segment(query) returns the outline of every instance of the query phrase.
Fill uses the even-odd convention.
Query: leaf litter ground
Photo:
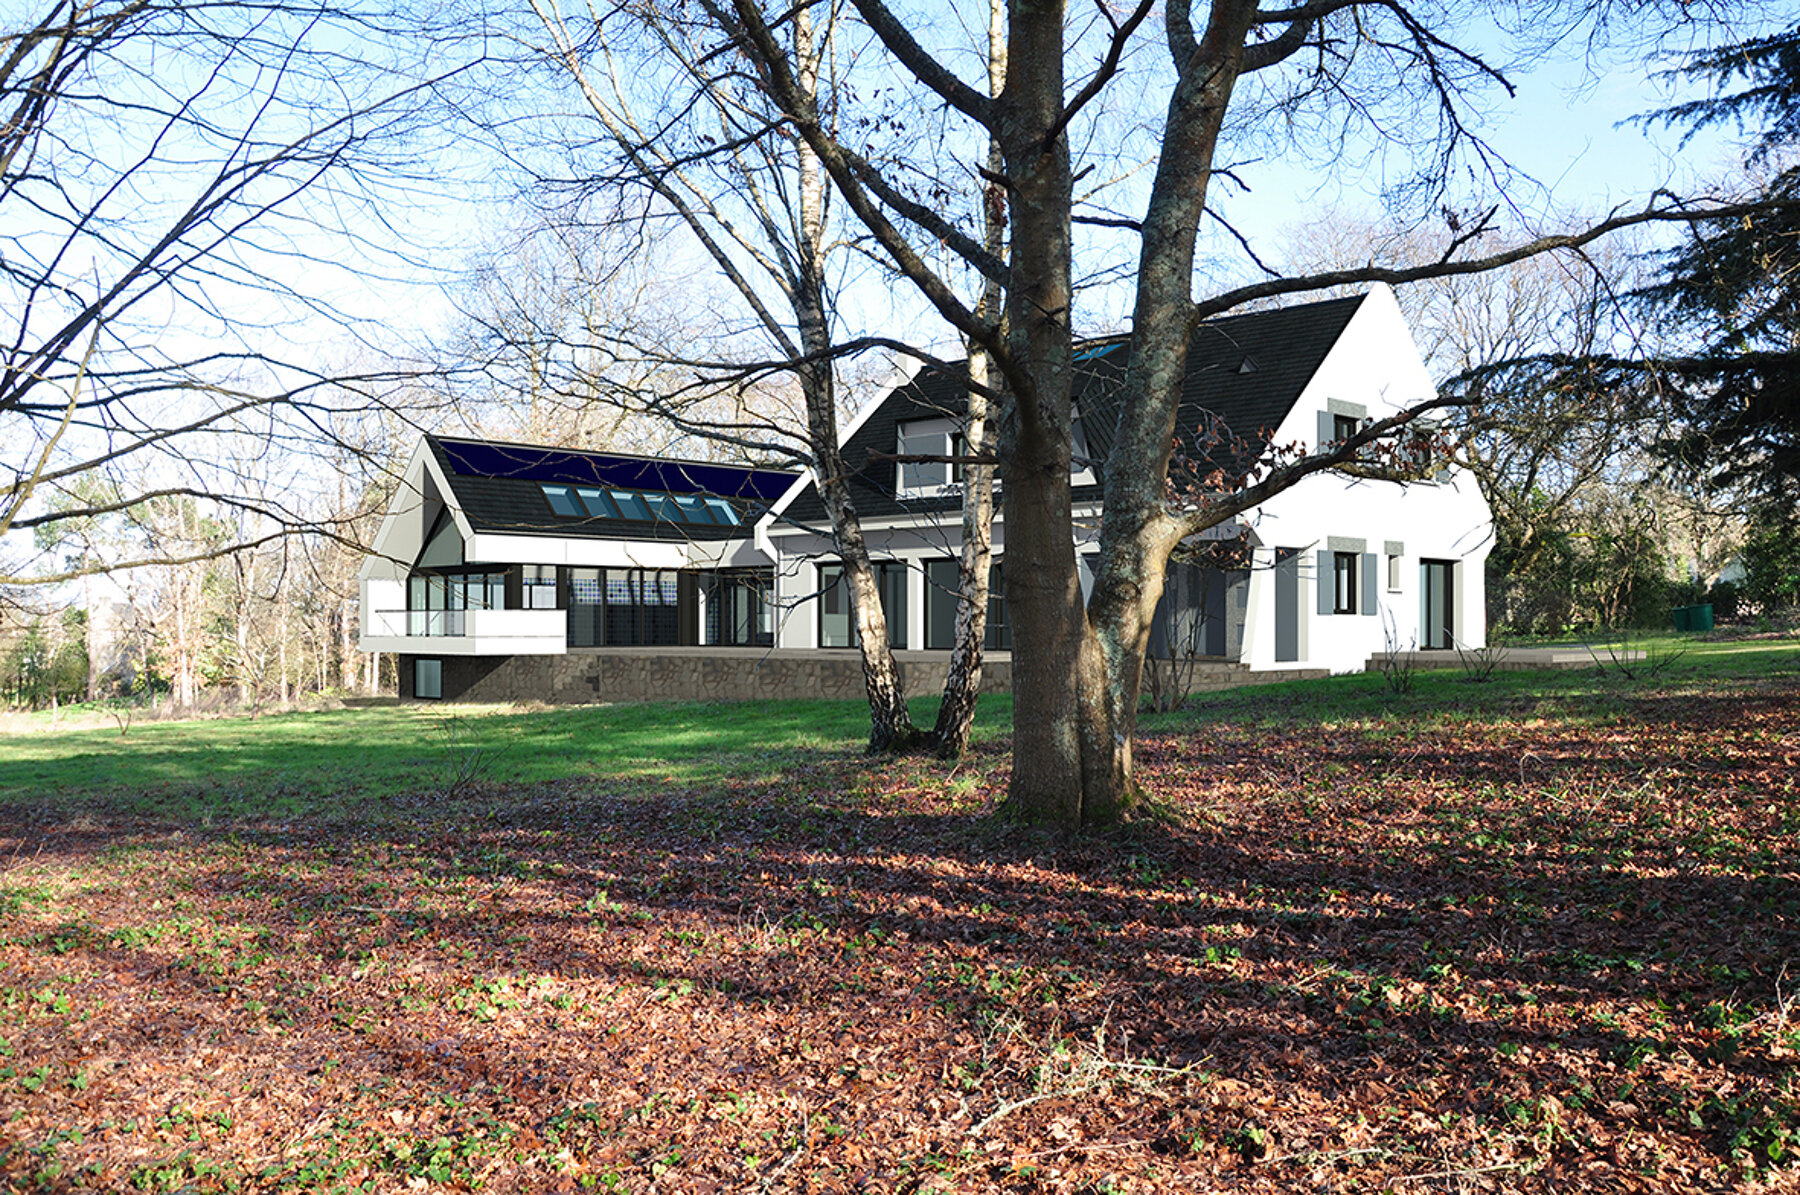
[[[598,777],[388,801],[359,818],[174,822],[54,803],[0,809],[0,1185],[29,1190],[1209,1191],[1794,1190],[1800,1133],[1800,893],[1799,702],[1790,679],[1637,693],[1606,717],[1232,719],[1176,725],[1145,735],[1139,757],[1159,814],[1113,835],[1070,842],[1016,830],[989,816],[1006,780],[1003,741],[961,766],[827,757],[770,781],[616,791]]]

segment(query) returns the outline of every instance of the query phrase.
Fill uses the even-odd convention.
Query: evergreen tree
[[[1800,151],[1800,23],[1782,33],[1737,44],[1695,58],[1680,73],[1715,83],[1715,95],[1656,112],[1649,120],[1687,126],[1690,136],[1709,127],[1730,125],[1753,134],[1745,160],[1767,208],[1755,215],[1694,226],[1689,242],[1668,254],[1661,282],[1642,293],[1654,308],[1694,331],[1700,346],[1695,355],[1673,362],[1670,372],[1686,427],[1665,446],[1678,462],[1721,487],[1743,488],[1784,521],[1793,518],[1800,491]]]

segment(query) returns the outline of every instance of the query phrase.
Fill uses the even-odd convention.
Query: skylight
[[[743,518],[737,507],[727,500],[709,495],[668,493],[544,483],[539,486],[554,513],[565,518],[602,518],[648,522],[653,521],[700,526],[740,526]]]

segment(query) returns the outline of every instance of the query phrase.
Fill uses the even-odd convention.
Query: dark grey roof
[[[426,435],[425,442],[448,479],[456,501],[477,532],[554,535],[584,538],[686,541],[748,537],[753,520],[790,486],[796,474],[788,471]],[[732,527],[602,518],[568,518],[555,514],[541,488],[547,482],[727,498],[741,512],[742,526]]]
[[[1286,417],[1363,300],[1361,295],[1224,317],[1202,325],[1194,334],[1176,427],[1178,437],[1192,437],[1207,410],[1219,416],[1237,437],[1262,445]],[[897,494],[895,462],[870,459],[873,452],[894,453],[899,423],[963,415],[967,395],[951,376],[928,371],[892,391],[843,447],[859,516],[873,518],[959,508],[957,497],[902,501]],[[1082,343],[1076,350],[1074,394],[1091,458],[1103,462],[1117,429],[1117,401],[1129,353],[1129,336]],[[809,485],[784,511],[784,521],[823,527],[826,516],[815,486]],[[1099,485],[1078,487],[1076,501],[1098,500]]]

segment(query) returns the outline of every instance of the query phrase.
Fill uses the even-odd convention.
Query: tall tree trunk
[[[1256,8],[1255,0],[1218,0],[1211,6],[1208,26],[1196,44],[1186,32],[1185,17],[1171,33],[1171,45],[1189,50],[1170,100],[1156,176],[1143,225],[1131,351],[1105,483],[1100,562],[1088,610],[1104,663],[1104,689],[1088,706],[1097,720],[1087,741],[1097,758],[1090,760],[1084,821],[1103,822],[1126,812],[1139,796],[1132,755],[1144,661],[1154,615],[1164,587],[1168,559],[1185,532],[1166,507],[1165,486],[1193,327],[1191,319],[1195,238],[1205,202],[1218,136],[1242,62],[1243,49]]]
[[[957,614],[951,655],[938,714],[931,738],[938,753],[948,759],[961,755],[967,748],[981,687],[992,559],[993,466],[965,463]],[[992,457],[997,441],[988,395],[974,388],[989,385],[993,376],[988,353],[971,341],[968,347],[968,369],[971,382],[964,427],[965,454],[984,459]],[[1004,90],[1006,74],[1006,12],[1003,0],[990,0],[988,72],[990,96],[998,98]],[[990,182],[984,198],[984,248],[996,258],[1003,258],[1006,240],[1006,194],[998,183]],[[988,322],[1000,316],[1003,294],[997,281],[986,279],[974,314]],[[1005,165],[1000,145],[990,137],[987,166],[990,177],[1001,178]]]
[[[820,493],[831,519],[835,543],[848,581],[871,718],[870,751],[909,749],[918,739],[894,656],[878,584],[841,459],[836,414],[835,380],[825,263],[825,177],[815,150],[803,139],[796,139],[799,225],[796,266],[791,299],[805,360],[798,372],[808,414],[809,436],[817,461]],[[819,48],[814,42],[810,13],[804,6],[794,14],[795,53],[801,87],[817,100]]]
[[[1190,336],[1194,244],[1220,128],[1242,61],[1255,0],[1219,0],[1210,6],[1208,27],[1196,43],[1188,27],[1186,6],[1170,6],[1166,14],[1178,72],[1143,230],[1131,353],[1106,475],[1100,563],[1091,600],[1083,609],[1073,552],[1068,497],[1070,187],[1066,141],[1047,137],[1062,113],[1061,6],[1049,0],[1012,0],[1011,41],[1014,72],[1001,122],[1015,216],[1013,243],[1034,249],[1013,262],[1011,346],[1031,376],[1034,394],[1019,396],[1006,465],[1008,554],[1030,561],[1017,590],[1008,578],[1009,607],[1015,626],[1015,764],[1012,801],[1020,817],[1070,828],[1113,822],[1139,799],[1132,752],[1144,655],[1170,552],[1179,542],[1184,528],[1166,509],[1164,487]]]
[[[1057,129],[1063,106],[1063,4],[1058,0],[1011,0],[1009,7],[1009,77],[997,123],[1011,193],[1012,243],[1034,249],[1014,260],[1007,296],[1008,345],[1023,374],[1002,420],[1000,436],[1008,556],[1027,565],[1008,580],[1008,611],[1013,624],[1014,764],[1008,802],[1012,814],[1026,821],[1073,827],[1083,822],[1085,774],[1083,694],[1099,676],[1099,651],[1086,619],[1076,566],[1070,500],[1071,331],[1071,172],[1067,138]]]

